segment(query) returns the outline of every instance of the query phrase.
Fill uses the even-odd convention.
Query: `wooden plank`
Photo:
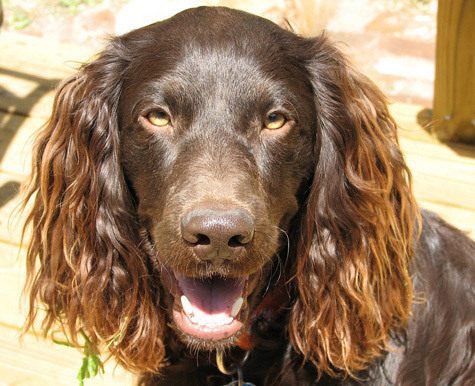
[[[455,225],[473,239],[475,239],[475,212],[473,211],[462,208],[449,206],[445,203],[441,203],[419,199],[418,201],[420,206],[425,209],[430,210],[436,213],[449,223]]]
[[[19,211],[20,200],[19,191],[22,179],[17,176],[4,173],[0,173],[0,243],[9,244],[18,247],[20,243],[21,234],[24,221],[24,217]]]
[[[49,79],[33,77],[19,71],[7,69],[0,67],[0,111],[14,113],[24,116],[29,116],[45,118],[49,116],[54,95],[53,90],[61,79]]]
[[[437,162],[412,155],[408,155],[407,158],[414,180],[414,188],[417,199],[428,201],[437,202],[448,206],[475,211],[475,202],[474,198],[475,186],[475,179],[468,180],[464,180],[462,175],[454,174],[452,169],[444,167],[444,163]],[[442,170],[436,170],[439,166]],[[473,174],[473,170],[471,173],[463,173],[466,174]]]
[[[62,79],[74,73],[81,63],[87,62],[94,57],[95,52],[89,48],[85,46],[63,43],[48,39],[2,31],[2,37],[0,40],[0,68],[18,71],[31,76],[36,79]]]
[[[88,48],[76,45],[62,44],[45,39],[24,35],[2,32],[0,43],[0,111],[9,112],[15,112],[21,115],[35,116],[44,118],[49,117],[53,95],[52,91],[59,81],[75,73],[82,62],[86,62],[94,56],[94,52]]]
[[[394,103],[390,108],[400,127],[399,133],[401,146],[413,175],[415,195],[422,207],[434,211],[446,220],[467,232],[471,237],[475,239],[475,147],[462,144],[443,143],[434,137],[416,121],[423,110],[422,106]]]
[[[6,172],[20,176],[27,176],[30,172],[31,152],[34,136],[45,122],[45,119],[39,118],[35,118],[9,113],[4,113],[0,112],[0,171]]]
[[[436,63],[434,90],[433,132],[439,139],[475,143],[475,4],[474,0],[438,0]]]
[[[1,384],[30,386],[43,385],[78,385],[76,377],[82,362],[82,354],[72,348],[60,346],[44,340],[36,338],[30,335],[26,335],[20,344],[18,329],[0,325],[0,370]],[[86,381],[86,385],[131,385],[135,384],[134,376],[126,372],[121,368],[116,366],[114,362],[110,361],[106,363],[104,375],[99,375]]]
[[[450,223],[469,233],[470,236],[475,239],[475,210],[473,209],[475,186],[473,181],[469,184],[446,177],[441,177],[435,174],[432,175],[424,170],[412,167],[412,172],[414,180],[414,189],[415,195],[421,207],[434,211]]]
[[[17,247],[0,242],[0,309],[4,311],[0,313],[0,384],[41,385],[68,385],[77,384],[76,376],[82,361],[82,354],[74,349],[57,345],[48,340],[38,338],[30,332],[24,336],[24,342],[20,341],[20,329],[24,322],[26,313],[26,306],[25,299],[19,299],[24,284],[25,276],[25,250],[21,250]],[[86,385],[129,385],[134,384],[134,377],[120,368],[115,369],[115,362],[111,361],[106,364],[106,374],[88,381]]]
[[[0,242],[0,309],[9,311],[0,313],[0,326],[14,326],[18,331],[24,323],[25,317],[26,303],[21,303],[20,296],[25,280],[25,251],[15,246],[5,244]]]
[[[389,108],[391,113],[396,119],[399,126],[399,130],[398,133],[400,137],[410,139],[416,141],[429,142],[431,143],[440,144],[441,142],[430,134],[428,127],[426,129],[418,123],[418,116],[424,113],[427,114],[426,109],[422,106],[397,102],[390,104]],[[425,115],[424,117],[426,121],[425,124],[428,125],[428,119]]]
[[[434,137],[417,122],[423,107],[421,106],[396,103],[389,106],[400,127],[399,133],[401,146],[413,176],[415,196],[422,207],[434,211],[450,223],[469,233],[470,237],[475,238],[475,147],[469,145],[444,143]]]

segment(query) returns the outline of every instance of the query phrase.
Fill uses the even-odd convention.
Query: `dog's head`
[[[299,207],[297,192],[302,183],[311,179],[314,162],[314,144],[315,107],[311,83],[304,65],[290,56],[293,35],[262,19],[227,10],[199,9],[180,14],[172,19],[132,33],[127,38],[127,48],[141,59],[132,61],[124,73],[119,107],[120,157],[126,179],[136,202],[138,215],[152,249],[152,259],[172,297],[173,320],[185,337],[212,347],[231,343],[242,329],[261,286],[266,280],[279,247],[287,243],[285,232]],[[155,38],[143,40],[144,31]],[[266,41],[265,49],[256,42]]]
[[[123,332],[111,349],[122,364],[143,370],[155,370],[164,364],[164,342],[177,334],[184,342],[201,349],[223,348],[235,344],[267,289],[281,276],[291,299],[288,331],[296,350],[328,372],[335,367],[350,371],[361,368],[385,348],[389,329],[405,323],[409,309],[411,288],[406,266],[410,256],[414,205],[408,182],[409,175],[397,144],[395,123],[389,115],[383,96],[369,80],[352,70],[338,50],[324,37],[305,39],[256,16],[224,8],[196,8],[115,39],[97,59],[59,87],[52,117],[37,139],[30,195],[38,192],[29,220],[34,229],[28,257],[31,289],[30,324],[35,316],[34,302],[38,299],[47,305],[46,330],[58,321],[69,326],[72,337],[82,327],[96,344],[112,339],[119,330]],[[39,274],[33,277],[38,254],[40,258]]]

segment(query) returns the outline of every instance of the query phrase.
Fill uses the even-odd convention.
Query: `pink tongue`
[[[184,276],[176,274],[179,286],[183,293],[188,299],[194,308],[199,310],[208,315],[217,314],[230,314],[232,306],[236,299],[241,296],[244,288],[245,280],[232,278],[215,277],[203,279],[204,280]]]

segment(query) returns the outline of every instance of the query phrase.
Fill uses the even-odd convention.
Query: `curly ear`
[[[138,249],[141,240],[131,197],[125,182],[119,162],[119,132],[117,112],[121,89],[121,79],[128,62],[125,49],[117,38],[97,60],[82,67],[78,74],[66,80],[59,86],[54,103],[52,116],[37,137],[33,154],[33,170],[25,201],[34,200],[24,229],[31,227],[32,234],[27,255],[27,284],[25,288],[30,297],[29,315],[25,327],[30,328],[37,317],[37,309],[45,308],[42,328],[46,334],[57,326],[78,346],[78,332],[84,332],[96,346],[115,339],[110,349],[118,361],[127,368],[142,370],[157,370],[164,361],[164,348],[160,337],[165,323],[164,316],[158,312],[159,290],[150,276],[150,270],[143,252]]]
[[[389,349],[389,333],[405,326],[409,315],[412,298],[412,288],[407,266],[413,254],[413,239],[418,210],[411,190],[411,177],[398,144],[396,123],[389,113],[384,96],[370,80],[353,70],[339,51],[324,37],[305,41],[307,51],[311,53],[306,62],[314,91],[317,115],[316,132],[316,162],[313,180],[301,226],[302,236],[295,268],[295,276],[299,295],[293,307],[289,330],[294,347],[322,371],[334,375],[338,372],[354,375]]]

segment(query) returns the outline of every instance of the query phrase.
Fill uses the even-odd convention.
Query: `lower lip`
[[[243,323],[236,319],[235,319],[229,324],[221,326],[202,326],[192,323],[183,310],[173,310],[173,317],[177,326],[178,326],[180,330],[189,335],[201,340],[212,341],[216,342],[222,340],[227,339],[238,333],[243,328]]]

